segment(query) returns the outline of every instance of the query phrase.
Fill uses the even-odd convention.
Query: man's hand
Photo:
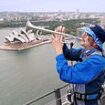
[[[62,51],[63,46],[62,39],[63,39],[62,35],[58,34],[54,34],[52,37],[52,43],[54,47],[56,52],[58,55],[63,53],[63,49]],[[61,26],[59,26],[54,30],[57,32],[64,33],[65,31],[65,27]]]

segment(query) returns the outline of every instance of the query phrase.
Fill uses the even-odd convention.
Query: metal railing
[[[54,90],[43,95],[37,98],[33,99],[29,101],[22,105],[41,105],[39,104],[46,105],[62,105],[62,103],[65,99],[65,94],[66,94],[68,89],[70,89],[70,84],[66,84],[66,85],[59,88],[55,89]],[[44,100],[46,101],[43,101]]]
[[[54,90],[43,95],[37,98],[33,99],[29,101],[22,105],[69,105],[69,103],[66,96],[69,90],[70,92],[72,89],[70,85],[71,84],[66,84],[66,85],[59,88],[55,89]],[[103,85],[104,91],[99,101],[99,105],[104,105],[105,103],[105,84]],[[67,104],[64,104],[65,103]]]

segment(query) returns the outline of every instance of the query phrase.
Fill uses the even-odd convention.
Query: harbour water
[[[64,85],[64,83],[60,81],[56,72],[55,65],[55,53],[53,48],[51,44],[46,44],[48,45],[44,45],[21,51],[10,51],[0,50],[0,105],[22,105],[28,101],[37,97],[55,89],[60,86]],[[10,33],[10,32],[15,29],[9,28],[3,28],[5,29],[0,29],[0,44],[2,44],[4,40],[4,37]]]
[[[57,88],[61,86],[65,85],[65,83],[60,81],[58,75],[56,71],[55,64],[55,52],[51,44],[48,44],[44,45],[21,51],[10,51],[0,50],[0,105],[22,105],[28,101],[29,101],[46,93],[47,92],[52,91]],[[10,32],[15,29],[9,28],[3,28],[5,29],[0,29],[0,44],[2,44],[4,40],[4,37],[10,33]],[[76,44],[76,47],[81,46],[78,44]]]

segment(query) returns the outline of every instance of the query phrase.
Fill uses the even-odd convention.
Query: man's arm
[[[73,66],[68,65],[67,61],[63,55],[64,54],[61,54],[57,56],[56,59],[57,63],[56,64],[57,71],[60,77],[60,79],[66,82],[70,83],[81,84],[88,83],[95,79],[105,68],[105,59],[102,57],[96,55],[92,56],[86,60],[82,62],[80,62],[76,64]]]

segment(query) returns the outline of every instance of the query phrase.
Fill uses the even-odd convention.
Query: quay
[[[37,40],[39,41],[35,41],[28,43],[23,43],[19,44],[21,43],[12,44],[8,44],[4,43],[1,45],[0,46],[1,51],[2,50],[7,50],[14,51],[18,50],[17,51],[23,50],[34,47],[42,45],[51,43],[51,40],[47,40],[43,41],[41,40]]]

